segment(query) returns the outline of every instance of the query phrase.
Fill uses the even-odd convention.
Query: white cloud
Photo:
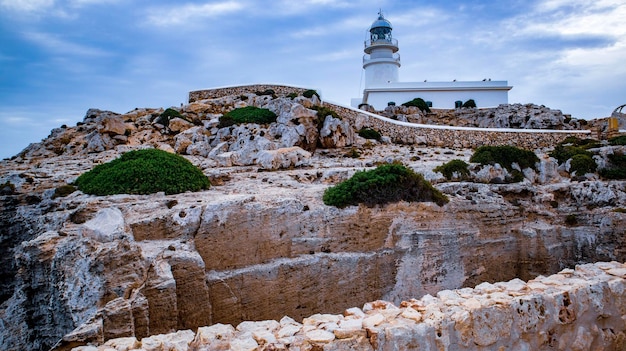
[[[243,3],[236,1],[226,1],[226,2],[199,4],[186,4],[178,6],[152,8],[148,10],[148,23],[159,26],[177,25],[186,23],[186,22],[198,19],[209,18],[231,13],[243,10],[245,7]]]
[[[342,20],[314,27],[302,29],[291,33],[291,37],[296,38],[315,37],[332,35],[334,33],[343,33],[347,31],[364,30],[368,27],[368,21],[371,20],[362,16],[360,17],[352,17]]]
[[[27,32],[23,34],[24,38],[42,47],[51,52],[59,54],[68,55],[91,56],[108,56],[111,54],[101,49],[91,47],[71,42],[61,38],[61,37],[47,33],[41,32]]]
[[[56,0],[0,0],[0,6],[9,10],[28,13],[31,12],[38,12],[43,11],[50,8],[54,6]]]

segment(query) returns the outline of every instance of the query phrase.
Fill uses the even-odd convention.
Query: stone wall
[[[366,127],[376,129],[396,143],[443,147],[468,148],[474,148],[485,145],[513,145],[529,149],[554,146],[569,136],[587,137],[592,132],[588,130],[565,130],[531,129],[479,128],[418,124],[398,121],[368,112],[328,102],[322,104],[334,110],[341,116],[348,119],[356,130]],[[292,93],[302,94],[307,88],[280,85],[262,84],[237,86],[195,91],[189,93],[189,103],[205,99],[220,98],[226,96],[247,94],[272,89],[279,95],[286,95]]]
[[[282,319],[239,323],[236,328],[226,323],[198,328],[196,332],[186,330],[175,333],[147,337],[139,341],[133,337],[109,340],[105,345],[99,347],[83,346],[72,349],[77,351],[98,350],[261,350],[480,350],[626,350],[626,326],[622,317],[626,314],[626,265],[617,262],[580,265],[548,277],[542,276],[527,282],[518,279],[494,284],[483,283],[473,288],[440,291],[435,296],[427,295],[418,300],[403,301],[398,307],[388,302],[378,301],[367,303],[361,308],[349,308],[342,314],[316,314],[306,318],[300,323],[288,317]]]
[[[255,84],[253,85],[235,86],[211,89],[192,91],[189,94],[189,104],[201,100],[219,98],[232,95],[238,96],[239,95],[265,91],[269,89],[274,90],[275,93],[279,95],[287,95],[291,93],[295,93],[299,94],[311,88],[298,87],[281,85],[263,84]]]
[[[554,146],[569,136],[587,137],[592,133],[588,130],[505,129],[501,128],[479,128],[416,124],[398,121],[380,116],[375,114],[330,103],[323,103],[334,110],[344,118],[348,118],[356,130],[366,127],[378,130],[382,135],[390,138],[395,143],[424,145],[428,146],[466,148],[474,148],[485,145],[513,145],[524,148],[531,149]]]

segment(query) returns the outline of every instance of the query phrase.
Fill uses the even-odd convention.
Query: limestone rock
[[[84,228],[82,232],[84,236],[103,242],[110,242],[121,236],[125,235],[125,226],[123,214],[118,208],[106,208],[99,211],[94,218],[83,224]]]
[[[168,128],[173,132],[176,133],[186,130],[193,127],[193,123],[190,122],[182,118],[176,117],[177,118],[172,118],[169,122]]]
[[[289,148],[283,148],[276,150],[266,151],[268,150],[260,151],[256,157],[256,163],[264,169],[269,170],[287,169],[287,168],[303,166],[308,164],[311,154],[308,152],[298,147],[291,147]]]
[[[112,136],[119,135],[125,135],[127,127],[125,123],[121,116],[107,116],[107,117],[99,119],[98,131],[102,134],[108,134]]]
[[[319,136],[322,147],[327,148],[340,148],[352,145],[354,137],[354,131],[350,125],[345,121],[330,116],[326,116],[324,123],[320,131],[320,136]]]

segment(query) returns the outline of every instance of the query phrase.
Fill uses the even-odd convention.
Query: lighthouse
[[[365,87],[384,85],[390,83],[394,83],[398,81],[398,69],[400,66],[400,57],[398,53],[398,41],[392,37],[392,25],[383,15],[381,10],[377,19],[372,24],[369,30],[370,34],[370,38],[364,42],[363,68],[365,72]]]
[[[461,81],[456,79],[445,81],[433,81],[426,79],[415,82],[403,82],[399,81],[400,56],[398,52],[398,41],[392,37],[392,25],[383,15],[381,10],[377,18],[369,28],[369,38],[364,44],[363,68],[365,80],[363,93],[362,97],[351,99],[351,106],[356,107],[368,106],[380,111],[390,105],[401,104],[421,97],[427,104],[436,109],[448,109],[457,108],[470,99],[480,108],[497,106],[508,103],[508,91],[513,88],[505,81],[498,81],[485,78],[477,81]],[[429,53],[433,55],[437,53]]]

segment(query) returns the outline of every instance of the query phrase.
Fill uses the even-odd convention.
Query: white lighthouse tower
[[[394,83],[398,81],[398,69],[400,66],[400,57],[397,51],[399,50],[397,40],[392,38],[392,24],[385,18],[380,10],[378,19],[371,24],[370,31],[370,39],[365,41],[364,45],[363,68],[365,72],[365,88],[384,85],[390,83]]]

